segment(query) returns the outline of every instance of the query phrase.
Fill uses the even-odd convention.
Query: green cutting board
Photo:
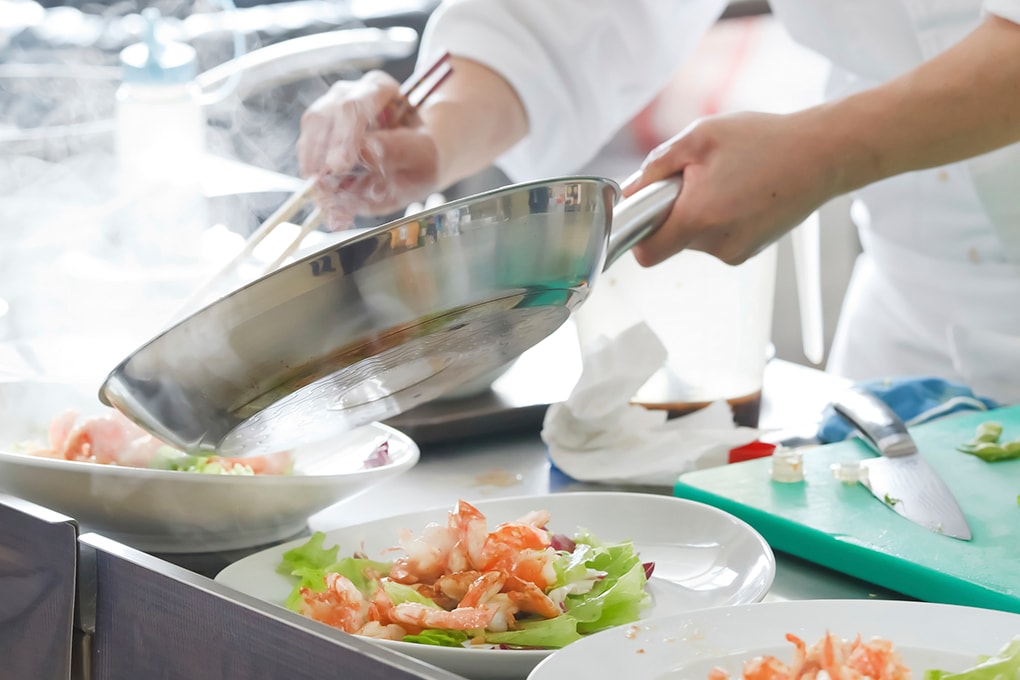
[[[969,412],[910,428],[919,449],[952,490],[972,529],[972,541],[963,541],[936,534],[898,515],[861,485],[842,482],[833,477],[830,465],[861,460],[875,455],[859,439],[803,449],[804,482],[780,483],[770,479],[770,458],[763,458],[682,474],[674,488],[675,495],[713,505],[745,520],[759,531],[775,550],[788,553],[921,600],[983,607],[1020,613],[1020,460],[990,463],[955,450],[956,446],[972,439],[979,424],[993,419],[1004,424],[1002,442],[1020,437],[1020,405],[986,412]]]

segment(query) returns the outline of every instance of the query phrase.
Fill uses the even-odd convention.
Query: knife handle
[[[917,449],[904,423],[894,411],[882,400],[861,388],[850,388],[832,402],[833,409],[857,429],[865,441],[880,454],[887,457],[895,457],[913,454]]]

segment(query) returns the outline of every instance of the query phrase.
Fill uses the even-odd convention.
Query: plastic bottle
[[[202,189],[202,169],[207,121],[201,103],[201,93],[196,81],[198,62],[195,49],[189,45],[163,39],[160,30],[161,17],[158,10],[150,7],[141,13],[147,22],[144,41],[127,46],[121,53],[122,83],[116,92],[116,149],[121,193],[135,209],[136,222],[131,240],[138,245],[138,252],[161,253],[162,264],[181,264],[201,256],[201,236],[207,226],[208,211]]]

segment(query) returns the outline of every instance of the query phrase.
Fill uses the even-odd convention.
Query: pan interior
[[[576,291],[545,291],[524,296],[515,307],[507,308],[506,300],[488,302],[398,331],[401,338],[394,346],[349,365],[296,390],[280,390],[287,395],[265,406],[250,404],[240,411],[252,413],[224,436],[217,448],[225,455],[266,453],[302,444],[326,441],[358,426],[387,419],[440,396],[520,355],[556,330],[569,317],[571,304],[567,301],[577,295]],[[546,302],[553,293],[562,299],[560,305],[536,304]]]

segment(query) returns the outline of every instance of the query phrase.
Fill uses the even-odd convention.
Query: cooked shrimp
[[[392,614],[394,606],[392,601],[380,582],[378,584],[368,607],[367,616],[370,621],[374,621],[385,625],[393,623]]]
[[[551,538],[546,530],[533,524],[511,522],[501,524],[489,534],[482,552],[484,557],[483,569],[501,571],[534,583],[544,589],[556,579],[555,571],[552,565],[556,557],[555,550],[551,549]]]
[[[899,654],[888,640],[877,638],[863,643],[860,636],[851,641],[845,641],[827,632],[823,638],[809,647],[799,637],[788,633],[785,638],[795,645],[795,653],[790,667],[774,656],[759,656],[744,663],[742,670],[742,680],[812,680],[823,676],[831,680],[910,680],[911,672],[904,664]],[[709,680],[727,680],[728,674],[722,668],[713,668],[708,675]]]
[[[64,459],[108,464],[118,462],[118,454],[136,437],[137,433],[130,431],[123,416],[119,418],[112,413],[107,415],[82,419],[78,421],[71,427],[63,441],[63,446],[57,450]]]
[[[369,603],[364,596],[348,578],[336,573],[331,573],[326,576],[327,589],[323,592],[315,592],[306,587],[301,590],[301,601],[300,612],[306,616],[353,634],[363,628],[368,621]]]
[[[794,677],[801,677],[804,673],[808,671],[807,664],[807,652],[806,643],[801,639],[791,633],[787,633],[785,638],[794,645],[794,654],[793,659],[790,665],[790,674]],[[809,670],[816,671],[817,667]]]
[[[396,582],[411,585],[418,583],[432,584],[439,577],[448,572],[447,565],[449,554],[457,539],[453,529],[433,523],[426,526],[421,536],[417,536],[410,530],[404,529],[399,532],[399,549],[403,549],[405,554],[394,561],[390,574],[390,579]]]
[[[562,609],[539,587],[532,582],[515,577],[506,580],[505,589],[511,602],[517,611],[537,614],[545,618],[554,618],[563,613]]]
[[[532,583],[544,590],[557,579],[554,564],[556,557],[556,552],[550,548],[540,551],[524,551],[516,557],[511,572],[515,576],[521,579]]]
[[[833,680],[856,680],[862,678],[869,678],[873,680],[900,680],[910,678],[910,671],[903,663],[901,658],[888,640],[876,638],[864,643],[859,636],[853,641],[844,641],[827,634],[822,644],[822,669],[826,671]]]
[[[477,579],[481,576],[481,572],[472,570],[446,574],[437,579],[433,586],[431,595],[425,595],[430,597],[442,606],[440,599],[453,602],[448,606],[443,607],[449,609],[455,607],[463,599]],[[422,590],[418,591],[425,594]]]
[[[505,593],[498,593],[490,598],[484,606],[494,612],[493,618],[487,626],[487,630],[495,632],[503,632],[515,628],[516,624],[516,619],[515,615],[518,611],[515,605],[510,601],[509,594]]]
[[[499,557],[504,549],[519,550],[543,550],[551,545],[551,538],[545,529],[530,524],[514,523],[505,523],[496,527],[487,537],[482,551],[483,557],[490,559]]]
[[[408,633],[403,627],[397,624],[382,624],[376,621],[368,621],[361,629],[357,631],[357,634],[378,639],[385,639],[399,641],[403,639]]]
[[[424,628],[434,628],[452,630],[473,630],[486,628],[496,613],[492,610],[484,607],[474,608],[457,608],[451,611],[416,603],[408,603],[404,602],[395,606],[392,616],[395,622],[402,625],[407,624]]]
[[[490,599],[501,591],[506,579],[504,575],[498,572],[485,572],[476,579],[459,603],[457,608],[476,608],[482,606]]]
[[[459,500],[454,510],[449,515],[449,526],[457,539],[448,556],[448,567],[451,572],[482,569],[484,564],[483,551],[488,541],[486,518],[479,510],[469,503],[463,500]]]
[[[120,412],[109,408],[103,415],[83,417],[77,411],[67,410],[53,419],[48,428],[49,447],[30,442],[26,444],[27,451],[36,456],[130,467],[149,467],[159,450],[169,445],[150,434]],[[286,450],[268,455],[243,458],[210,457],[210,461],[218,463],[227,472],[245,471],[261,475],[285,474],[290,471],[291,453]]]
[[[520,524],[527,524],[544,529],[551,520],[551,514],[546,510],[535,510],[527,513],[515,521]]]
[[[50,447],[55,452],[63,451],[69,434],[79,417],[79,412],[72,410],[67,410],[55,418],[50,423],[48,432]]]
[[[743,664],[743,676],[744,680],[787,680],[791,678],[788,667],[776,657],[768,655],[753,658]]]

